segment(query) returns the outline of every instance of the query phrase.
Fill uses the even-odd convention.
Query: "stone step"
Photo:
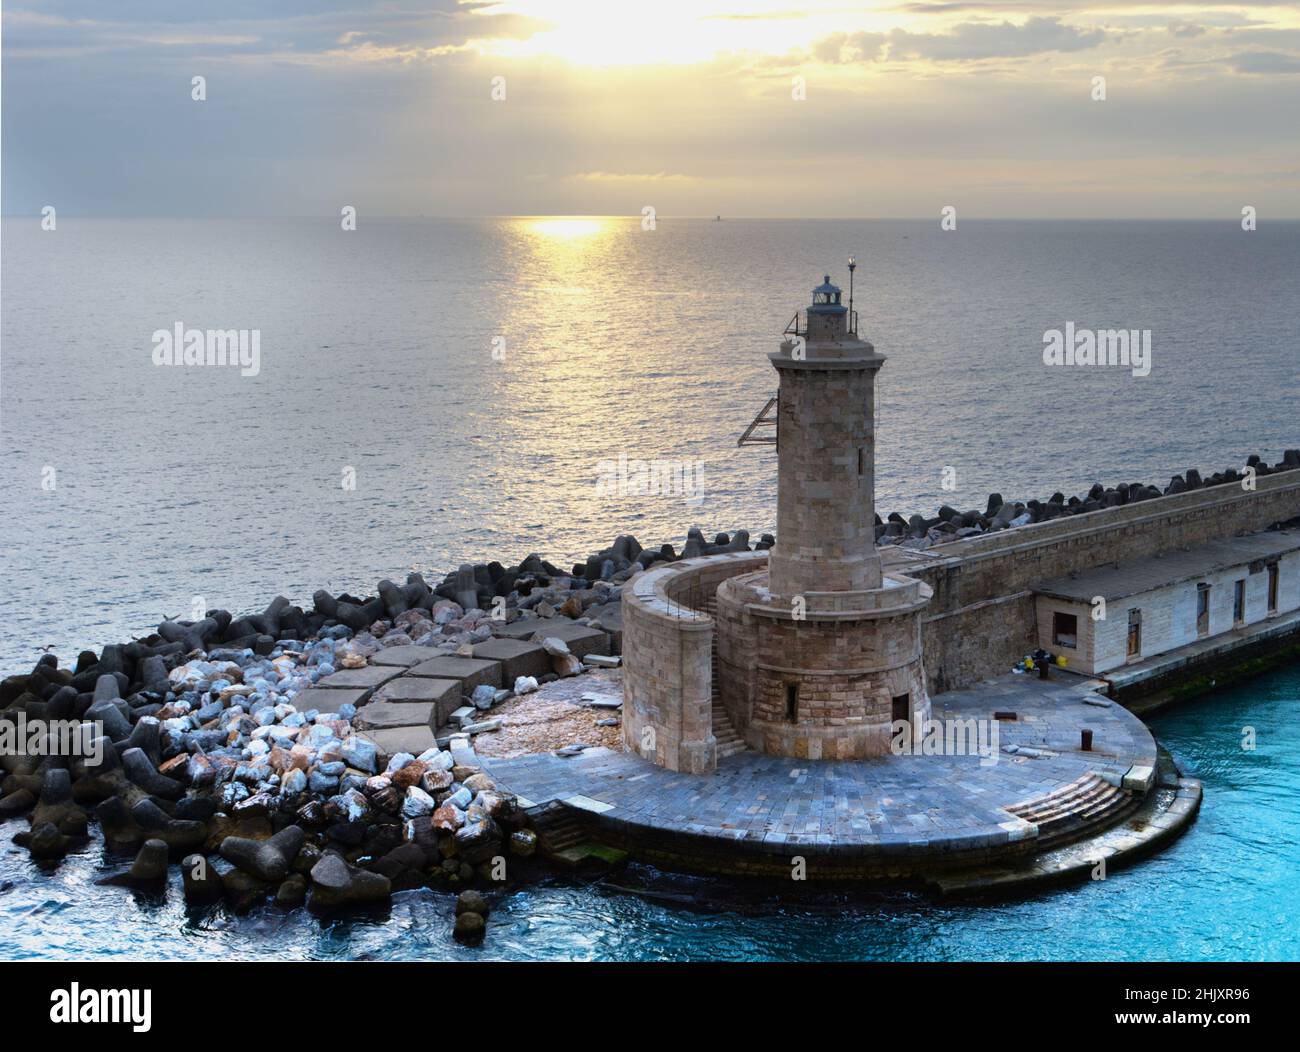
[[[499,661],[502,667],[503,687],[512,688],[516,679],[522,676],[542,677],[552,671],[550,658],[540,644],[506,637],[497,637],[474,646],[474,658]]]
[[[1138,809],[1145,798],[1122,793],[1105,806],[1086,814],[1077,814],[1070,819],[1058,823],[1046,831],[1040,830],[1038,840],[1041,849],[1051,849],[1092,835],[1098,828],[1115,828],[1130,814]]]
[[[340,689],[357,688],[373,690],[401,674],[401,667],[389,667],[371,664],[360,668],[339,670],[319,680],[315,686],[319,689]]]
[[[462,688],[460,680],[418,677],[405,675],[386,683],[375,691],[368,704],[370,706],[381,703],[397,705],[432,705],[435,712],[433,723],[436,728],[446,723],[452,712],[462,705]]]
[[[1109,800],[1121,792],[1099,778],[1095,783],[1088,785],[1076,792],[1055,799],[1045,806],[1039,806],[1030,811],[1020,814],[1021,817],[1040,825],[1079,811],[1095,802]]]
[[[532,637],[538,644],[545,638],[557,638],[563,641],[571,652],[580,659],[591,653],[609,654],[611,649],[609,633],[563,618],[541,619],[529,624],[535,624],[535,633]]]
[[[359,710],[353,724],[359,730],[384,729],[414,726],[434,727],[437,718],[435,705],[430,702],[416,702],[400,704],[391,702],[373,701]]]
[[[546,857],[553,857],[588,840],[588,836],[581,821],[571,810],[555,803],[528,814],[532,827],[537,834],[539,846]]]
[[[406,674],[410,677],[452,679],[460,681],[462,693],[471,694],[476,686],[486,684],[498,689],[503,687],[502,663],[498,661],[452,655],[444,655],[424,662],[411,668]]]
[[[611,865],[619,865],[627,859],[627,852],[592,841],[584,841],[552,853],[551,857],[552,861],[571,867],[576,867],[586,861],[592,860]]]
[[[1090,772],[1072,782],[1051,792],[1010,805],[1006,810],[1028,821],[1037,822],[1040,817],[1049,815],[1060,808],[1069,806],[1073,801],[1096,791],[1107,784],[1094,773]]]
[[[1037,842],[1041,849],[1051,848],[1081,838],[1100,825],[1113,826],[1127,813],[1138,808],[1141,799],[1122,790],[1095,772],[1090,772],[1071,783],[1041,797],[1028,800],[1006,809],[1012,813],[1038,826]]]
[[[724,758],[745,751],[747,747],[744,741],[735,729],[725,708],[715,697],[712,709],[712,728],[718,758]]]
[[[411,644],[385,648],[372,655],[369,662],[374,666],[393,666],[399,669],[414,666],[437,656],[439,652],[431,647]]]
[[[326,713],[335,713],[345,703],[358,707],[364,705],[372,696],[372,688],[328,688],[314,686],[302,691],[293,698],[293,703],[301,713],[313,709]]]
[[[375,744],[381,758],[379,770],[382,770],[388,759],[399,753],[406,752],[416,756],[433,747],[435,743],[433,732],[427,725],[393,728],[375,729],[357,733]]]

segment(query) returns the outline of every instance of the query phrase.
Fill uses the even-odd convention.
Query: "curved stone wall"
[[[624,696],[622,728],[624,748],[671,770],[702,774],[716,766],[716,743],[712,732],[714,619],[710,614],[718,586],[728,578],[767,566],[767,552],[746,552],[694,558],[652,567],[629,581],[623,592],[623,674]]]
[[[891,575],[882,589],[867,592],[856,611],[849,609],[842,593],[826,604],[810,595],[805,617],[796,618],[768,593],[764,572],[728,580],[718,591],[716,605],[720,697],[731,721],[749,747],[769,754],[811,759],[859,759],[884,755],[889,751],[895,699],[906,696],[908,717],[917,725],[930,717],[930,707],[923,664],[921,611],[929,598],[929,587],[903,576]]]

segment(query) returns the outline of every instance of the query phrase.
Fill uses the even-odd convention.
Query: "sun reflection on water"
[[[609,223],[598,218],[582,217],[548,217],[525,220],[526,228],[531,233],[549,238],[566,239],[585,238],[609,229]]]

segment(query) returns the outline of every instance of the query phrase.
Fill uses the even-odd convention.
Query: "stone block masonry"
[[[690,595],[702,608],[723,579],[766,565],[767,552],[744,552],[686,560],[646,571],[629,582],[623,593],[623,641],[624,681],[623,734],[626,749],[671,770],[702,774],[716,765],[716,740],[712,732],[713,670],[713,619],[701,610],[683,604],[678,597]]]

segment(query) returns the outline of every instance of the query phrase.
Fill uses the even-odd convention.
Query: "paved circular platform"
[[[964,720],[984,729],[985,754],[892,756],[863,761],[809,761],[745,752],[720,760],[716,771],[705,775],[677,774],[626,753],[597,748],[567,759],[549,754],[503,760],[479,759],[497,781],[534,807],[555,802],[580,820],[592,836],[648,860],[697,871],[788,874],[794,857],[803,857],[811,869],[860,876],[907,877],[940,867],[985,864],[1086,837],[1122,822],[1139,806],[1153,784],[1157,763],[1157,744],[1141,721],[1117,704],[1099,704],[1091,682],[1070,675],[1051,680],[1008,676],[970,689],[937,696],[933,713],[942,726]],[[1093,751],[1080,749],[1080,730],[1092,730]],[[994,713],[1015,713],[1015,719],[994,719]]]

